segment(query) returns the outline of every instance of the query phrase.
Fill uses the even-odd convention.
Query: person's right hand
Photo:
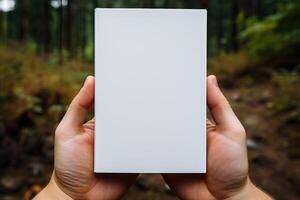
[[[163,175],[164,179],[175,193],[182,199],[266,199],[271,199],[254,186],[248,177],[248,164],[246,144],[246,134],[242,125],[234,113],[230,105],[221,91],[219,87],[215,76],[209,76],[207,79],[207,103],[215,122],[207,121],[207,142],[208,147],[207,152],[208,156],[207,160],[208,164],[207,169],[207,173],[203,175],[187,175],[167,174]]]

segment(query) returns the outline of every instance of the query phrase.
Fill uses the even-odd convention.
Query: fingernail
[[[89,75],[85,80],[83,86],[83,87],[87,84],[88,80],[90,77]]]
[[[216,76],[213,75],[213,76],[212,80],[214,85],[217,87],[219,87],[218,84],[218,82]]]

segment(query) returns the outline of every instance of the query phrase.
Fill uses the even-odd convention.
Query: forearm
[[[72,200],[72,198],[65,194],[57,185],[54,179],[54,177],[52,177],[50,181],[46,187],[32,200]]]
[[[263,200],[272,200],[273,198],[268,195],[260,189],[253,184],[249,178],[247,182],[247,183],[243,189],[239,192],[233,196],[225,200],[228,200]]]

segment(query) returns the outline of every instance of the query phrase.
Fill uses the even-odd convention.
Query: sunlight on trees
[[[0,0],[0,11],[7,12],[14,10],[15,8],[16,3],[15,0]]]
[[[53,8],[58,8],[62,6],[67,6],[68,4],[68,0],[51,0],[51,2],[50,3]]]

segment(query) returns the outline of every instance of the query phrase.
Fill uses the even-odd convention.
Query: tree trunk
[[[87,34],[87,30],[86,32],[87,28],[87,22],[86,18],[87,16],[86,3],[84,2],[81,3],[81,8],[82,16],[80,21],[81,21],[82,36],[81,37],[81,52],[83,57],[84,53],[85,47],[86,46]]]
[[[62,0],[60,0],[61,5],[58,11],[59,13],[59,29],[58,33],[59,43],[59,62],[61,66],[63,63],[63,46],[64,48],[63,41],[63,32],[64,34],[63,30],[64,22],[63,24],[64,20],[64,15],[62,3]]]
[[[143,5],[144,8],[153,8],[154,7],[154,3],[153,0],[144,0]]]
[[[44,0],[43,3],[43,21],[42,21],[43,23],[41,29],[42,27],[42,33],[44,49],[44,53],[49,53],[50,49],[49,47],[50,45],[50,23],[49,23],[51,19],[50,20],[51,16],[50,9],[51,9],[50,4],[48,0]]]
[[[245,17],[247,18],[252,16],[253,14],[253,0],[245,0],[244,3],[244,7]]]
[[[165,0],[164,3],[164,8],[170,8],[171,7],[170,4],[170,0]]]
[[[200,2],[201,8],[206,9],[207,9],[209,4],[208,0],[201,0]],[[220,5],[221,7],[221,4]]]
[[[29,39],[30,33],[30,11],[29,13],[30,0],[19,0],[18,2],[20,5],[20,17],[21,21],[20,28],[20,40],[24,41]]]
[[[5,33],[4,26],[4,12],[1,11],[0,14],[0,41],[3,42],[3,38],[5,37],[4,31]]]
[[[238,49],[238,28],[237,19],[239,12],[239,5],[238,0],[232,0],[232,5],[231,22],[231,46],[233,51],[237,51]]]
[[[66,45],[67,49],[70,54],[71,58],[72,57],[76,54],[76,46],[75,42],[76,40],[74,28],[75,23],[75,19],[76,17],[74,13],[74,7],[76,3],[74,0],[69,0],[68,2],[67,9],[66,30]],[[79,30],[82,31],[84,30]]]
[[[258,18],[258,19],[262,19],[264,15],[263,12],[262,5],[262,1],[261,0],[257,0],[256,3],[256,14]]]
[[[93,0],[93,8],[97,8],[98,4],[98,1],[97,0]]]
[[[222,42],[224,33],[223,35],[223,9],[222,0],[218,0],[218,7],[217,24],[217,46],[218,50],[222,49],[222,44],[223,46]]]

